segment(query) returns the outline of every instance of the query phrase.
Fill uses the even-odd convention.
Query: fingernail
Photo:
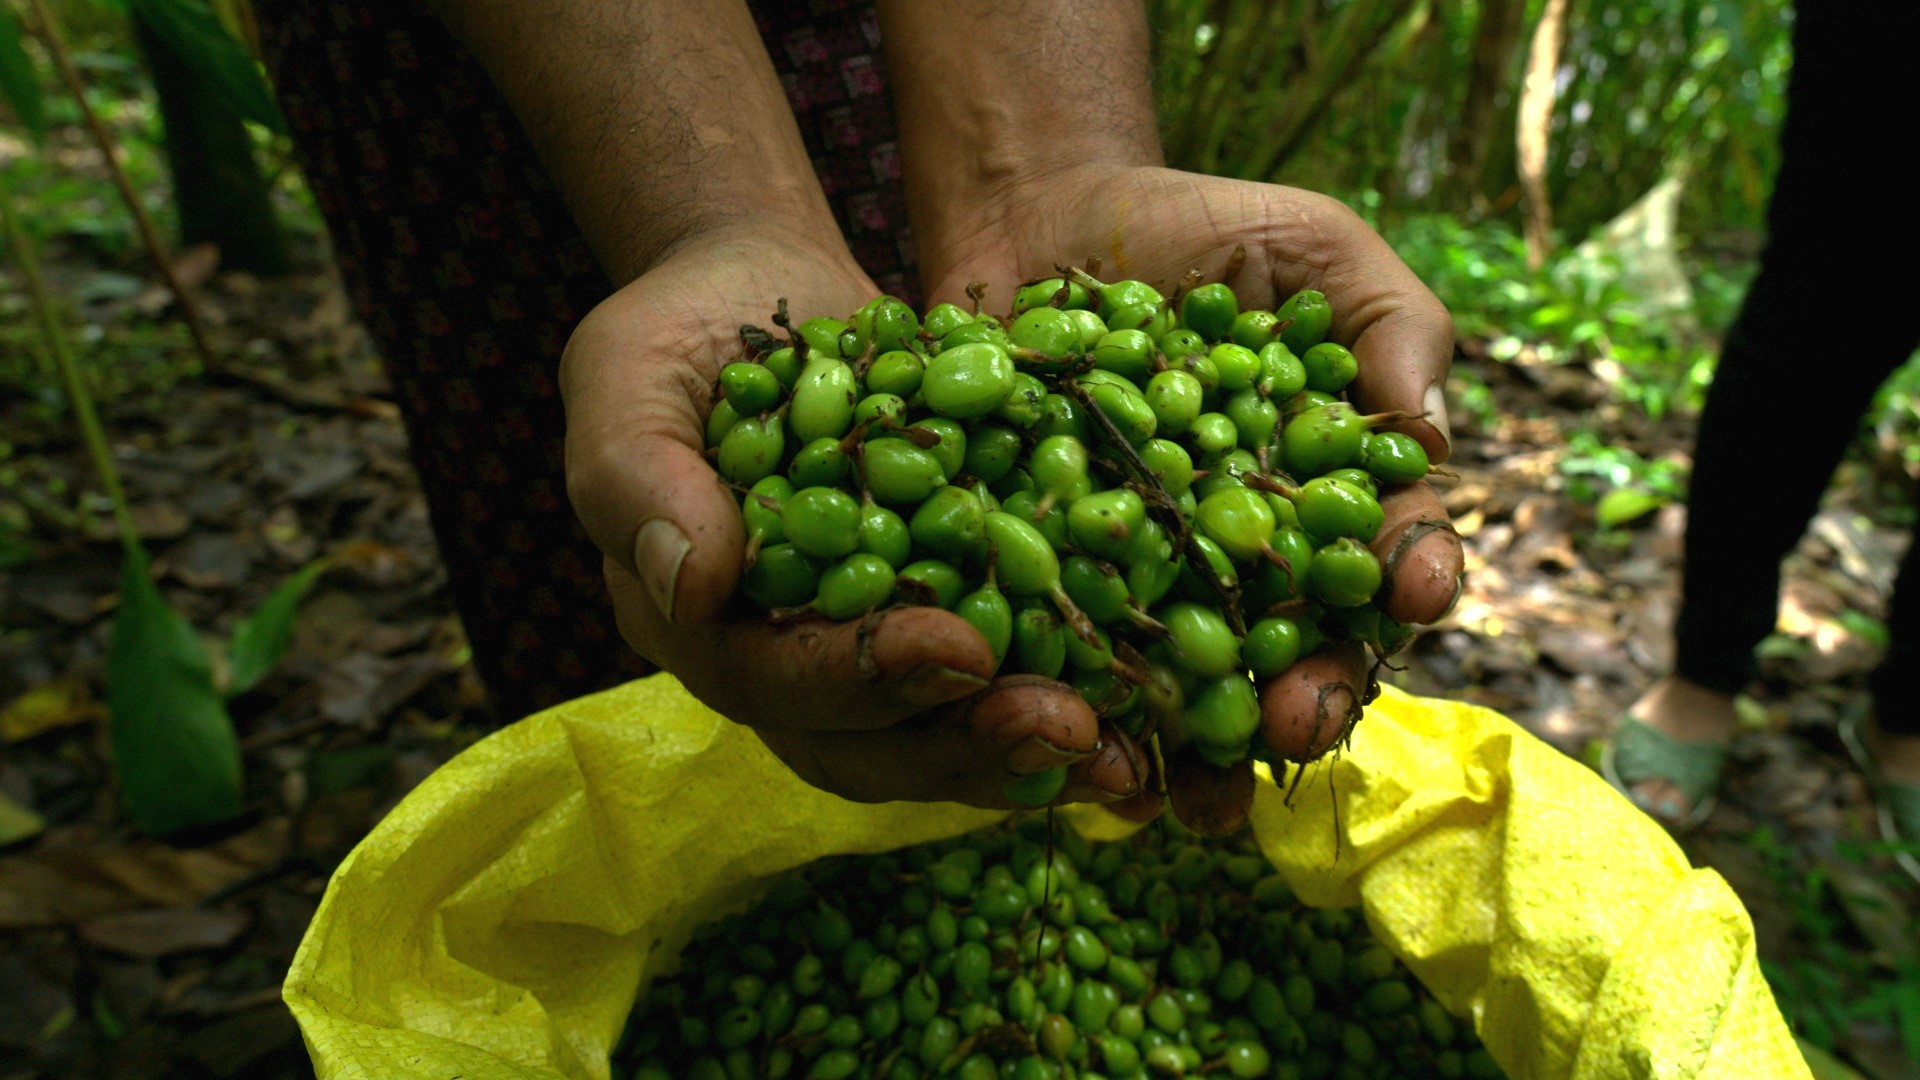
[[[1314,760],[1327,753],[1344,737],[1358,707],[1358,701],[1350,688],[1341,684],[1323,691],[1318,701],[1308,760]]]
[[[1452,440],[1444,387],[1440,381],[1429,385],[1424,398],[1423,407],[1427,415],[1427,419],[1444,441],[1450,451],[1452,447]]]
[[[678,579],[684,561],[691,549],[690,541],[676,524],[664,518],[653,518],[642,524],[637,533],[634,548],[634,562],[642,581],[661,614],[669,623],[673,622]]]
[[[1145,772],[1142,762],[1133,751],[1130,740],[1116,738],[1102,747],[1097,758],[1089,772],[1104,792],[1103,801],[1112,801],[1133,796],[1141,790]]]
[[[1451,614],[1456,607],[1464,590],[1464,573],[1456,577],[1456,584],[1448,604],[1441,614],[1441,618]]]
[[[1008,769],[1018,775],[1029,775],[1072,764],[1088,756],[1088,752],[1070,750],[1059,747],[1040,736],[1033,734],[1008,750],[1006,761]]]
[[[901,681],[897,693],[901,700],[915,708],[927,708],[959,699],[977,693],[988,685],[989,680],[973,674],[934,664],[926,664],[915,669]]]

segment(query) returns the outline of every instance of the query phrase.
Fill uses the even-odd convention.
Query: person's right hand
[[[1337,315],[1328,338],[1351,346],[1361,367],[1349,397],[1362,412],[1403,413],[1395,428],[1420,441],[1433,463],[1444,462],[1450,449],[1442,390],[1454,341],[1451,320],[1444,306],[1361,218],[1333,199],[1299,189],[1144,167],[1096,163],[1040,172],[959,202],[970,210],[969,229],[916,235],[931,301],[955,301],[977,280],[1004,303],[1017,283],[1047,276],[1067,252],[1099,255],[1120,276],[1169,285],[1190,268],[1220,266],[1236,248],[1246,255],[1230,284],[1246,306],[1272,309],[1301,289],[1323,290]],[[1375,601],[1381,612],[1405,623],[1428,624],[1443,617],[1457,598],[1464,562],[1462,546],[1436,493],[1423,481],[1382,493],[1383,524],[1371,544],[1385,577]],[[1328,643],[1261,687],[1263,737],[1275,754],[1284,758],[1317,757],[1339,742],[1358,719],[1372,683],[1366,653],[1357,641]],[[1170,805],[1182,822],[1199,833],[1224,833],[1240,827],[1251,810],[1254,788],[1251,760],[1216,768],[1174,739],[1162,738]],[[1112,809],[1137,821],[1161,812],[1161,800],[1150,792]]]
[[[803,620],[773,627],[761,612],[730,603],[744,560],[745,536],[737,497],[703,457],[705,423],[719,370],[742,355],[741,325],[769,327],[777,299],[785,297],[795,324],[817,314],[842,318],[879,293],[839,242],[754,223],[693,238],[597,307],[577,328],[567,346],[560,373],[568,420],[566,473],[574,508],[606,557],[606,574],[621,632],[630,645],[721,714],[750,728],[807,783],[856,801],[956,801],[984,807],[1012,807],[1002,790],[1021,775],[1070,764],[1069,784],[1059,801],[1108,801],[1138,794],[1146,773],[1142,752],[1127,736],[1100,723],[1072,687],[1027,675],[993,679],[994,660],[985,639],[959,616],[933,607],[899,607],[866,621]]]

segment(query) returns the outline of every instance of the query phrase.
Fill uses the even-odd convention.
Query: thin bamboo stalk
[[[166,247],[119,160],[116,143],[86,99],[86,82],[72,60],[55,16],[45,0],[27,0],[39,23],[39,34],[101,153],[157,269],[178,303],[182,316],[206,372],[216,372],[221,366],[207,334],[197,306],[181,282]]]
[[[0,224],[21,273],[45,343],[63,377],[69,401],[102,488],[110,500],[119,537],[130,557],[140,556],[141,548],[122,485],[103,427],[51,295],[45,283],[34,248],[21,223],[11,187],[4,173],[0,173]]]

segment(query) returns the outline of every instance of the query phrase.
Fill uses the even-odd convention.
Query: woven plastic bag
[[[408,796],[339,866],[284,984],[320,1078],[607,1078],[608,1056],[643,979],[669,965],[693,928],[752,900],[764,878],[828,854],[871,853],[945,837],[992,823],[999,815],[950,805],[849,803],[802,785],[747,732],[702,707],[668,676],[656,676],[534,715],[487,738],[448,763]],[[1252,820],[1260,844],[1304,901],[1317,906],[1361,905],[1372,929],[1453,1012],[1469,1017],[1508,1076],[1528,1080],[1658,1078],[1762,1079],[1810,1076],[1762,978],[1747,912],[1717,873],[1692,869],[1668,836],[1590,773],[1492,711],[1408,696],[1388,688],[1356,730],[1350,752],[1313,773],[1288,807],[1272,785],[1259,784]],[[1093,839],[1123,836],[1128,826],[1094,807],[1068,816]]]

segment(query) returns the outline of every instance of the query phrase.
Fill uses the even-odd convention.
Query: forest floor
[[[231,368],[219,377],[184,375],[161,360],[103,371],[105,420],[164,594],[204,633],[222,634],[289,573],[322,554],[332,563],[303,607],[286,661],[232,707],[244,745],[248,815],[229,829],[174,846],[140,838],[118,817],[107,759],[102,695],[107,635],[118,593],[118,547],[90,471],[58,396],[0,382],[0,797],[45,819],[42,831],[0,836],[0,1078],[312,1075],[279,984],[334,866],[427,773],[489,730],[395,410],[366,339],[311,237],[301,273],[273,283],[218,272],[196,251],[181,255]],[[1883,466],[1867,454],[1843,469],[1824,509],[1788,565],[1779,635],[1766,645],[1766,676],[1713,817],[1683,841],[1696,863],[1719,869],[1750,905],[1768,972],[1798,1030],[1877,1080],[1910,1080],[1920,1068],[1901,1052],[1900,1023],[1920,1036],[1920,961],[1909,913],[1920,901],[1875,843],[1869,794],[1835,736],[1838,717],[1860,701],[1905,532],[1892,526]],[[1684,462],[1692,426],[1612,404],[1609,383],[1588,366],[1493,361],[1472,341],[1457,376],[1477,405],[1454,407],[1457,448],[1444,496],[1469,550],[1468,585],[1454,613],[1411,648],[1401,688],[1491,705],[1563,751],[1588,761],[1625,706],[1668,665],[1684,507],[1670,504],[1627,528],[1604,529],[1565,483],[1566,434],[1576,426],[1651,458]],[[78,303],[93,361],[112,365],[120,343],[143,355],[181,352],[166,294],[82,244],[59,243],[46,254],[55,287]],[[25,327],[21,307],[0,290],[0,322]]]

